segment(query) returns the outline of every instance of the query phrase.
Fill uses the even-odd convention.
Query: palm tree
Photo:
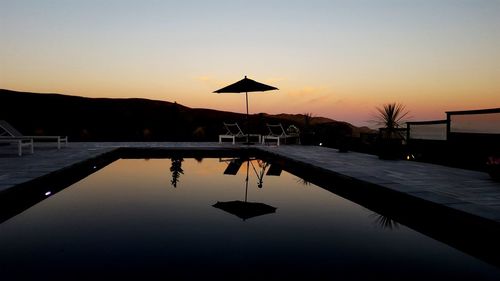
[[[379,125],[384,127],[380,129],[378,144],[378,154],[380,159],[401,159],[403,152],[403,144],[404,136],[400,129],[404,119],[409,113],[406,109],[405,106],[399,103],[389,103],[384,105],[381,107],[377,107],[378,114],[376,116],[376,123]]]
[[[404,121],[404,118],[410,113],[406,109],[404,105],[399,103],[389,103],[384,105],[381,107],[377,107],[378,114],[376,115],[377,119],[377,124],[384,127],[382,131],[383,132],[382,137],[389,138],[395,138],[393,137],[401,138],[403,137],[398,129],[399,129]]]
[[[306,145],[312,145],[314,141],[314,133],[312,125],[313,114],[311,113],[305,113],[303,115],[304,117],[304,121],[303,132],[300,134],[301,144]]]

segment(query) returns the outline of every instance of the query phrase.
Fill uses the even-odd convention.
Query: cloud
[[[212,88],[215,87],[219,86],[221,83],[221,82],[217,80],[210,76],[206,75],[202,75],[197,77],[196,76],[195,80],[202,83],[203,84]]]
[[[332,99],[334,99],[335,95],[329,91],[326,87],[305,87],[292,91],[287,92],[286,95],[290,98],[294,99],[297,102],[310,105],[332,103]]]
[[[286,78],[282,77],[270,77],[272,78],[264,79],[265,83],[272,84],[276,84],[287,80]]]
[[[315,97],[313,98],[308,100],[307,103],[322,103],[327,101],[331,99],[333,97],[330,95],[321,95],[323,96]]]
[[[213,80],[212,79],[212,78],[208,76],[200,76],[196,78],[200,81],[201,81],[205,82]]]
[[[296,98],[310,98],[311,96],[324,95],[325,91],[327,90],[323,87],[319,88],[317,87],[303,87],[303,88],[291,91],[289,91],[286,93],[289,97]]]

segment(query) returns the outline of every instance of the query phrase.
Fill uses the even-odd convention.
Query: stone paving
[[[340,153],[336,150],[322,147],[293,145],[269,146],[255,145],[254,148],[328,170],[341,175],[370,183],[379,185],[429,201],[495,221],[500,223],[500,183],[492,181],[487,173],[466,170],[410,161],[398,161],[380,160],[376,156],[352,152]],[[113,150],[120,147],[169,148],[202,148],[206,149],[235,148],[241,147],[240,145],[222,144],[207,142],[201,143],[175,142],[120,143],[111,142],[107,143],[71,143],[59,150],[51,144],[35,144],[35,153],[18,156],[16,148],[7,146],[0,146],[0,192],[17,185],[70,166]]]
[[[500,182],[492,181],[487,173],[448,167],[420,162],[399,160],[380,160],[377,156],[353,152],[341,153],[334,149],[315,146],[291,146],[267,147],[261,147],[260,149],[285,157],[329,170],[335,173],[402,192],[416,197],[498,222],[500,222]]]
[[[73,165],[91,158],[96,157],[120,147],[133,147],[156,148],[181,147],[185,148],[194,147],[206,147],[219,148],[229,145],[214,143],[182,143],[170,142],[166,143],[158,142],[131,143],[123,142],[106,142],[98,143],[91,142],[87,143],[70,143],[58,150],[54,144],[46,143],[36,143],[34,154],[24,153],[21,157],[17,156],[17,148],[13,146],[0,146],[0,192],[14,186],[42,176]]]
[[[35,144],[35,154],[30,154],[24,151],[21,157],[17,156],[15,147],[6,146],[0,147],[0,192],[14,186],[72,165],[90,158],[95,157],[113,149],[111,148],[95,148],[74,144],[70,144],[66,147],[63,146],[59,151],[53,144]]]

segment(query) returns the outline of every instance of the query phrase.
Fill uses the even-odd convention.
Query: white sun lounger
[[[296,140],[297,143],[300,144],[300,141],[299,134],[287,134],[283,127],[282,127],[281,123],[277,124],[266,124],[268,128],[269,132],[269,134],[265,136],[263,136],[262,143],[263,144],[265,144],[266,140],[275,140],[278,147],[280,144],[280,140],[283,139],[286,145],[286,140],[289,138],[297,139]]]
[[[33,139],[31,138],[18,138],[4,137],[0,137],[0,143],[16,144],[18,147],[18,156],[22,156],[22,148],[25,147],[29,147],[30,149],[30,153],[33,154],[34,152]]]
[[[26,136],[22,134],[8,123],[8,122],[4,120],[0,120],[0,136],[4,138],[5,139],[32,139],[33,141],[38,139],[39,140],[55,140],[57,143],[57,148],[60,149],[61,147],[61,142],[65,143],[66,146],[68,142],[68,140],[67,136]]]
[[[224,139],[230,139],[232,140],[232,144],[235,144],[237,138],[245,138],[246,140],[247,134],[243,133],[243,132],[237,123],[223,123],[227,131],[225,135],[219,135],[219,143],[222,143],[223,138]],[[261,135],[259,134],[249,134],[248,137],[257,137],[259,144],[261,141]]]

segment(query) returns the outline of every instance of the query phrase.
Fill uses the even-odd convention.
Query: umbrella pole
[[[249,141],[249,118],[248,101],[248,92],[244,92],[246,93],[246,120],[247,118],[246,123],[246,132],[247,130],[246,142],[248,145]]]
[[[248,188],[249,172],[249,160],[247,160],[247,165],[246,178],[245,182],[246,180],[245,196],[245,204],[247,201],[247,196]]]

